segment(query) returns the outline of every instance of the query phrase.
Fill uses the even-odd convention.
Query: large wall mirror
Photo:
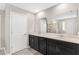
[[[56,17],[49,20],[48,21],[48,33],[57,33],[70,34],[77,35],[78,33],[78,13],[76,9],[75,11],[71,11],[61,14],[58,16],[56,16]]]
[[[78,35],[79,33],[79,24],[78,26],[79,21],[78,18],[79,20],[78,15],[78,10],[71,10],[67,12],[66,12],[56,16],[57,17],[55,17],[51,19],[47,19],[45,18],[43,19],[47,21],[47,28],[42,27],[45,29],[47,29],[47,33],[56,33],[67,34]]]

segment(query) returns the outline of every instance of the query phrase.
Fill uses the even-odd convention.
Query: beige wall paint
[[[36,14],[36,26],[37,24],[36,28],[36,32],[39,33],[40,32],[39,28],[40,30],[40,25],[39,24],[40,18],[45,17],[47,18],[47,20],[53,19],[54,17],[58,17],[57,16],[70,11],[73,10],[77,10],[79,8],[79,4],[75,3],[67,3],[63,4],[59,4],[54,7],[49,8],[45,10],[41,11],[40,12]]]

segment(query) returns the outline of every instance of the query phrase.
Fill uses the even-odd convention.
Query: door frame
[[[5,23],[5,18],[4,11],[2,10],[0,10],[1,19],[0,22],[0,48],[5,48],[5,29],[4,26],[5,28],[5,24],[4,21]]]

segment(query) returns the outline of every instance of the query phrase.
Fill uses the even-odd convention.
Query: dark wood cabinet
[[[38,37],[37,36],[29,35],[29,43],[30,47],[36,50],[38,50]]]
[[[47,54],[50,55],[56,55],[56,44],[52,43],[54,41],[50,40],[47,40]]]
[[[38,51],[38,37],[36,36],[34,36],[33,41],[33,46],[34,44],[33,48]]]
[[[30,35],[29,36],[29,44],[32,49],[34,47],[34,43],[33,45],[34,41],[34,36]]]
[[[29,35],[29,43],[30,47],[40,52],[41,53],[46,55],[46,39],[44,38],[32,35]]]
[[[54,39],[53,39],[42,37],[37,36],[33,35],[29,35],[29,43],[30,47],[36,50],[45,55],[79,55],[79,44],[77,44],[69,42],[62,41]]]
[[[40,37],[39,38],[39,52],[40,52],[45,55],[47,54],[47,50],[46,43],[47,42],[46,38]]]
[[[63,41],[63,43],[67,43],[67,44],[66,46],[66,44],[62,44],[62,42],[62,41],[60,41],[54,39],[52,40],[53,39],[49,40],[51,39],[47,40],[47,54],[50,55],[77,55],[79,53],[75,52],[78,50],[74,49],[73,49],[69,47],[67,47],[67,45],[69,46],[68,44],[70,44],[69,42],[65,42]]]
[[[50,55],[62,55],[63,53],[61,48],[57,43],[57,41],[53,40],[47,40],[47,54]]]

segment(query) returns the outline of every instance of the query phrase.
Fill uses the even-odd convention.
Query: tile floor
[[[12,54],[13,55],[42,55],[42,54],[35,50],[31,48],[27,48],[22,50]]]

